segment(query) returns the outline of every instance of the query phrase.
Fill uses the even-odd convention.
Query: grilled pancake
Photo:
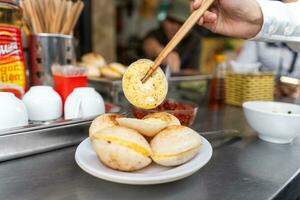
[[[153,61],[146,59],[140,59],[129,66],[126,71],[123,77],[122,84],[123,90],[126,97],[130,103],[137,107],[145,109],[151,109],[156,107],[161,104],[164,100],[167,94],[168,88],[168,84],[165,76],[162,70],[159,67],[148,80],[144,83],[141,82],[141,80],[149,69],[153,63]]]
[[[137,131],[120,126],[117,126],[104,129],[94,135],[93,146],[95,150],[100,161],[107,166],[113,169],[124,171],[133,171],[141,169],[149,165],[152,161],[150,157],[152,153],[150,146],[144,137],[140,135]]]

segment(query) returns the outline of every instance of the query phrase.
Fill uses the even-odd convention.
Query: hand
[[[299,100],[300,98],[300,87],[298,86],[295,91],[292,95],[293,98]]]
[[[274,95],[276,99],[284,98],[289,97],[287,98],[299,99],[299,88],[297,86],[286,84],[281,83],[277,83],[275,86]]]
[[[242,38],[247,39],[251,38],[257,35],[261,28],[263,24],[263,15],[259,5],[256,0],[215,0],[214,4],[210,7],[209,11],[206,11],[199,21],[199,25],[203,26],[213,32],[229,36]],[[194,10],[200,7],[203,0],[195,0],[191,2],[191,9]]]
[[[180,71],[181,63],[180,57],[178,53],[173,51],[173,52],[170,53],[165,60],[165,64],[169,65],[169,66],[171,70],[171,72],[176,73],[178,73]]]
[[[156,39],[152,38],[147,38],[144,42],[143,47],[144,51],[148,57],[152,58],[156,58],[159,54],[162,51],[163,47]],[[169,65],[171,72],[176,73],[178,73],[180,70],[181,62],[179,54],[176,52],[174,51],[170,53],[164,61],[163,63]]]
[[[152,37],[148,38],[144,41],[143,45],[143,49],[147,57],[152,58],[154,58],[162,51],[163,47],[155,38],[150,38]]]

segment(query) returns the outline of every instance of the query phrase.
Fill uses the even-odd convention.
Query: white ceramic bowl
[[[0,92],[0,129],[5,129],[28,125],[28,116],[26,108],[23,102],[16,97],[15,97],[13,93],[4,92]]]
[[[75,88],[71,94],[67,97],[64,108],[65,119],[85,118],[99,115],[105,113],[105,105],[102,97],[99,93],[98,94],[94,88],[85,87],[81,87],[79,88]]]
[[[36,121],[48,121],[55,120],[61,117],[62,115],[62,101],[60,96],[59,95],[52,87],[48,86],[34,86],[29,89],[29,91],[24,95],[23,100],[24,104],[25,103],[29,116],[29,120]]]
[[[276,102],[252,101],[243,103],[244,113],[249,124],[258,134],[258,137],[261,139],[269,142],[283,144],[292,142],[294,138],[299,137],[300,135],[300,106],[298,105],[286,103]]]

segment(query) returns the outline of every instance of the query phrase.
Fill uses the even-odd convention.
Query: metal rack
[[[89,127],[92,121],[96,117],[89,117],[91,118],[80,119],[66,120],[62,119],[55,121],[33,124],[26,126],[13,129],[1,130],[0,133],[0,145],[1,149],[0,154],[0,162],[44,152],[62,148],[78,144],[84,139],[88,137],[88,133]],[[121,107],[114,105],[108,112],[121,112]]]

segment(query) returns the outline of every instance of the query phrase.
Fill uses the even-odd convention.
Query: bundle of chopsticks
[[[73,34],[73,31],[78,20],[83,10],[84,4],[81,0],[74,1],[68,0],[22,0],[20,3],[23,10],[23,16],[25,24],[31,33],[50,33],[65,34],[69,35]]]

